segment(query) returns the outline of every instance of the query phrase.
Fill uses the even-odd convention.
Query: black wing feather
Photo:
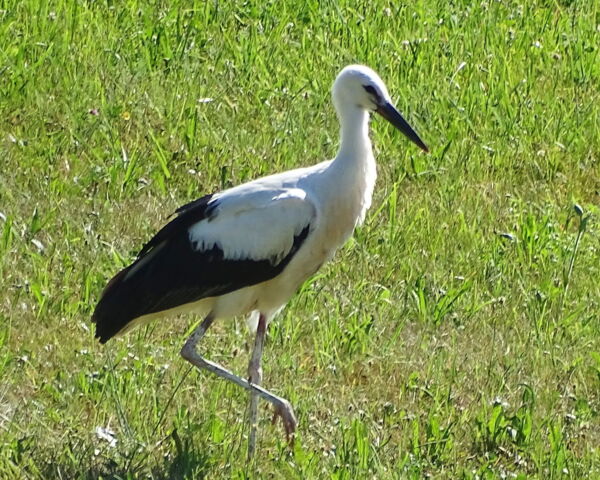
[[[266,281],[280,274],[308,236],[310,225],[306,226],[294,239],[292,248],[280,262],[274,264],[269,260],[257,260],[245,259],[233,260],[224,258],[223,251],[215,245],[210,249],[199,251],[193,249],[188,233],[190,226],[199,221],[209,218],[217,203],[210,204],[210,195],[177,209],[179,215],[161,229],[142,249],[135,262],[117,274],[108,284],[102,294],[92,318],[96,325],[96,335],[103,344],[124,328],[133,320],[144,315],[163,311],[208,297],[222,295],[241,288]]]
[[[140,259],[153,248],[160,244],[165,240],[177,234],[178,231],[185,230],[195,223],[205,219],[210,219],[213,214],[218,202],[213,200],[214,194],[208,194],[194,201],[180,207],[174,212],[177,216],[163,227],[149,242],[144,245],[138,254],[137,258]]]

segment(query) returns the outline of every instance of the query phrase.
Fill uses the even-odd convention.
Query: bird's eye
[[[363,87],[367,93],[368,93],[375,96],[375,97],[379,97],[378,96],[377,92],[373,86],[369,85],[364,85]]]

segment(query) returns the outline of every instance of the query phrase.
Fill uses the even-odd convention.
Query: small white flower
[[[98,438],[107,442],[111,448],[115,448],[117,444],[117,439],[115,435],[115,432],[108,428],[98,426],[95,430],[95,433]]]

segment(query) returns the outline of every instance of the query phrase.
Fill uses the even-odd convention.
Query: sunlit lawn
[[[85,2],[0,1],[0,427],[0,478],[72,479],[203,478],[600,478],[600,276],[598,210],[600,186],[600,5],[594,1],[377,2]],[[311,164],[336,155],[338,128],[329,93],[334,76],[346,63],[365,62],[380,73],[399,107],[433,151],[425,156],[384,121],[372,120],[379,174],[374,203],[365,224],[335,259],[306,284],[270,327],[264,360],[265,386],[291,400],[300,421],[295,449],[287,449],[281,426],[271,426],[268,406],[261,409],[259,451],[254,462],[246,465],[246,393],[204,372],[193,371],[178,353],[197,317],[174,318],[142,328],[101,347],[93,337],[90,315],[107,280],[130,260],[177,206],[210,192],[269,173]],[[201,347],[208,357],[244,375],[250,342],[242,318],[216,324]]]

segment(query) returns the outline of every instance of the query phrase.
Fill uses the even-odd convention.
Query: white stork
[[[174,219],[167,224],[142,248],[135,261],[112,278],[104,290],[92,318],[96,325],[96,335],[102,343],[142,322],[188,312],[200,313],[205,317],[183,346],[181,355],[198,368],[208,370],[251,392],[250,412],[249,457],[255,450],[258,396],[273,404],[277,416],[281,417],[288,439],[292,441],[297,422],[290,403],[260,386],[262,378],[261,359],[267,325],[304,282],[320,268],[351,235],[355,227],[362,222],[370,205],[376,176],[376,167],[369,135],[369,112],[378,112],[427,153],[427,147],[393,105],[385,84],[372,69],[359,65],[350,65],[341,71],[333,84],[332,95],[341,126],[341,144],[336,158],[310,167],[297,169],[265,177],[198,199],[179,208]],[[249,364],[247,380],[204,358],[195,348],[215,319],[248,314],[250,329],[256,332],[255,343]]]

